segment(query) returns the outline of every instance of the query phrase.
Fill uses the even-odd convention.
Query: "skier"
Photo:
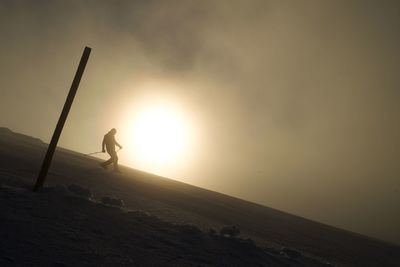
[[[122,146],[115,140],[115,135],[118,131],[114,128],[113,128],[106,134],[104,136],[102,143],[102,153],[106,152],[105,148],[107,149],[107,153],[110,155],[110,159],[100,164],[104,169],[107,169],[107,166],[113,163],[115,172],[120,172],[118,165],[118,157],[114,146],[118,146],[122,150]]]

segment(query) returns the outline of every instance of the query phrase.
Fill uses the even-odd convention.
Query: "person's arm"
[[[121,150],[122,148],[122,147],[116,140],[115,142],[116,146],[118,146]]]
[[[105,135],[102,142],[102,152],[105,152]]]

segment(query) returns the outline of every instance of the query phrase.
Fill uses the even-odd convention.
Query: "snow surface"
[[[81,154],[63,149],[58,149],[48,176],[46,188],[35,193],[31,191],[45,153],[47,145],[37,139],[14,133],[5,128],[0,128],[0,212],[0,266],[236,266],[328,266],[327,261],[336,266],[400,266],[400,246],[387,243],[311,221],[246,201],[128,168],[122,168],[124,174],[120,175],[105,171],[98,166],[98,160]],[[226,225],[235,225],[241,230],[238,238],[219,236],[219,230]],[[123,208],[102,204],[101,200],[104,196],[123,201]],[[76,186],[90,189],[86,196],[77,196]]]
[[[211,235],[203,232],[198,227],[191,225],[178,225],[163,221],[156,217],[141,211],[132,211],[106,206],[69,193],[65,187],[59,186],[45,189],[37,194],[25,189],[3,186],[0,192],[0,205],[2,213],[0,236],[3,245],[0,251],[0,266],[16,265],[27,266],[139,266],[297,266],[305,264],[309,266],[327,266],[306,258],[292,259],[284,255],[280,255],[279,251],[257,247],[251,240],[224,237],[215,234]]]

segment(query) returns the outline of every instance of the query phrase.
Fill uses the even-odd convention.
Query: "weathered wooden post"
[[[74,78],[68,95],[61,114],[57,124],[50,143],[47,152],[43,161],[42,166],[35,185],[33,189],[34,192],[43,186],[49,168],[57,145],[60,136],[62,131],[70,109],[72,104],[87,63],[91,50],[89,47],[85,47],[84,51]]]

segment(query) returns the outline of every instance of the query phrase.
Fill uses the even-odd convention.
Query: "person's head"
[[[108,132],[111,133],[113,135],[115,135],[117,132],[118,131],[114,128],[113,128]]]

